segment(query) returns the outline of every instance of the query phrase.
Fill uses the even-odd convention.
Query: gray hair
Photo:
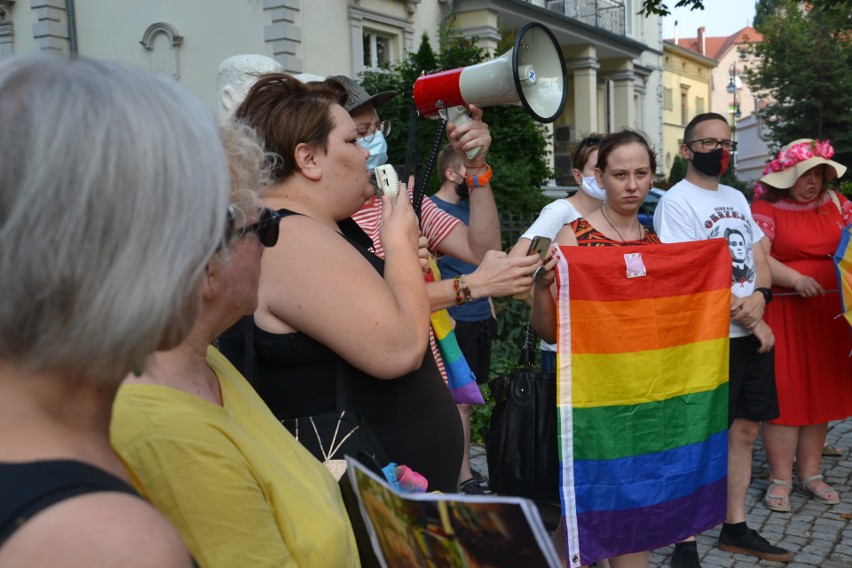
[[[110,63],[48,55],[13,57],[0,63],[0,263],[0,359],[9,360],[28,372],[49,372],[101,384],[116,384],[159,346],[182,339],[200,305],[199,289],[204,267],[223,236],[227,209],[228,169],[212,115],[195,98],[171,80]]]

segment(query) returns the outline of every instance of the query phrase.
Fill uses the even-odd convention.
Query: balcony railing
[[[568,17],[575,19],[618,35],[625,35],[625,7],[624,2],[617,0],[523,0],[528,3],[551,10]]]

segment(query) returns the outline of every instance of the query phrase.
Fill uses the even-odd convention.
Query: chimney
[[[675,20],[674,25],[674,45],[678,45],[679,40],[678,33],[678,22],[679,21]]]
[[[706,27],[702,26],[698,28],[698,47],[702,55],[706,55],[705,29]]]

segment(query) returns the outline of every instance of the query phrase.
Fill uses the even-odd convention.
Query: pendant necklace
[[[624,243],[628,242],[625,239],[618,230],[611,222],[606,215],[603,206],[601,206],[600,210],[604,218],[609,225],[616,233],[622,241]],[[640,224],[639,233],[639,241],[642,237],[642,230]],[[637,220],[638,223],[638,217]]]

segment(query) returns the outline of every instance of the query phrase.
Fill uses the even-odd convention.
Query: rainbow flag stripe
[[[843,229],[840,242],[834,258],[842,309],[842,313],[849,324],[852,325],[852,229],[848,226]]]
[[[601,247],[563,247],[557,268],[558,386],[563,513],[566,517],[566,544],[571,565],[576,567],[614,556],[662,547],[705,530],[724,520],[727,471],[729,321],[731,262],[726,241],[718,240],[651,246]],[[637,274],[637,253],[646,274],[630,277],[627,273]]]
[[[484,405],[484,400],[475,377],[458,344],[454,331],[454,324],[446,308],[432,313],[430,319],[432,327],[444,365],[447,377],[447,384],[457,404],[463,404]],[[430,272],[427,276],[427,281],[440,281],[441,277],[439,268],[434,258],[430,256],[429,260]]]

